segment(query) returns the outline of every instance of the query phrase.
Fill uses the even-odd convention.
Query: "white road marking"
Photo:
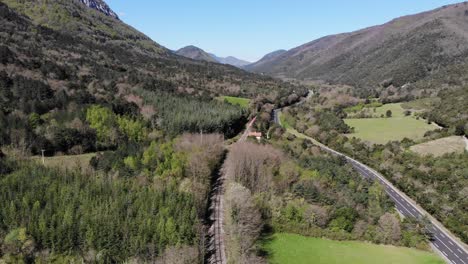
[[[461,248],[457,248],[457,249],[460,253],[464,253],[459,249]]]
[[[439,248],[438,244],[433,244],[438,248]]]
[[[442,240],[443,239],[441,239],[436,236],[436,239],[437,237],[439,241],[438,242],[442,243],[451,253],[455,253],[451,250],[451,248],[446,245]]]
[[[449,240],[449,243],[454,246],[454,243],[453,245],[452,241]]]
[[[448,254],[444,251],[441,252],[448,257]]]

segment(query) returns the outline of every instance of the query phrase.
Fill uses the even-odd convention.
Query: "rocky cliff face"
[[[90,8],[94,9],[107,15],[108,16],[118,19],[119,19],[118,15],[102,0],[80,0],[81,2]]]

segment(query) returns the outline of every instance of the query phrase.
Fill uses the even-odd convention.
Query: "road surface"
[[[212,188],[211,197],[210,196],[211,204],[211,212],[210,219],[212,223],[208,233],[209,235],[209,243],[208,250],[210,255],[207,262],[211,264],[226,264],[227,262],[225,247],[225,243],[224,238],[225,234],[223,226],[223,202],[224,186],[225,176],[222,169],[220,170],[218,179],[217,179]],[[246,129],[237,142],[245,142],[247,139],[252,127],[256,120],[256,118],[254,118],[246,125]]]
[[[344,157],[356,170],[362,176],[370,179],[379,181],[385,189],[391,199],[395,202],[396,208],[402,215],[408,217],[423,218],[424,216],[428,216],[431,222],[430,230],[434,235],[434,239],[431,243],[433,248],[445,259],[447,263],[462,264],[468,264],[468,254],[465,246],[452,235],[435,219],[420,207],[410,198],[396,188],[383,176],[374,170],[360,162],[354,159],[336,151],[307,136],[300,134],[296,131],[292,131],[298,136],[309,139],[316,145],[326,151],[335,155]],[[275,123],[279,118],[279,113],[280,109],[273,111]]]

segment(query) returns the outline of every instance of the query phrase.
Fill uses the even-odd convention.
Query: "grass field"
[[[241,107],[246,109],[249,107],[250,103],[250,99],[238,97],[225,96],[221,96],[216,98],[219,100],[224,101],[234,105],[237,105]]]
[[[287,264],[291,263],[298,264],[307,264],[311,263],[318,264],[414,264],[444,264],[443,260],[436,255],[428,252],[413,249],[390,246],[377,245],[361,242],[354,242],[334,241],[325,239],[306,237],[298,235],[281,233],[274,235],[273,240],[265,245],[266,249],[270,254],[270,263],[277,264]]]
[[[73,169],[80,168],[84,170],[88,169],[90,160],[97,154],[93,153],[88,153],[90,154],[76,155],[58,156],[50,157],[46,157],[44,165],[48,167],[67,169]],[[36,162],[42,163],[42,158],[37,156],[32,158]]]
[[[460,136],[452,136],[450,137],[443,138],[416,145],[411,146],[410,150],[417,153],[421,155],[429,155],[431,154],[435,156],[441,156],[448,153],[464,153],[466,145],[464,138]]]
[[[418,120],[413,116],[404,116],[404,110],[401,106],[401,104],[388,104],[376,109],[376,115],[385,115],[388,110],[392,111],[392,118],[374,118],[352,119],[345,119],[346,124],[347,124],[355,129],[355,133],[348,135],[351,137],[355,137],[375,143],[384,144],[390,141],[396,140],[399,141],[406,137],[412,139],[417,140],[423,138],[425,132],[436,129],[437,126],[428,124],[422,119]]]

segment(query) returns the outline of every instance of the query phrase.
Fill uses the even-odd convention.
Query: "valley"
[[[260,3],[153,2],[149,3],[95,0],[48,0],[26,1],[0,0],[0,205],[0,263],[145,263],[168,264],[219,263],[223,264],[360,263],[468,264],[468,30],[468,1],[435,8],[434,3],[377,3],[378,8],[356,1],[327,7],[328,3],[304,2],[298,4]],[[353,27],[352,32],[324,35],[341,31],[345,23]],[[373,23],[391,15],[397,18],[384,23]],[[430,10],[401,17],[411,10]],[[299,46],[310,36],[322,36]]]

